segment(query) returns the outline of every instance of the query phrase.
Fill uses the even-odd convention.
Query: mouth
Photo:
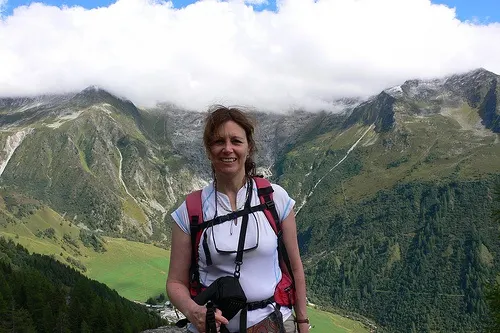
[[[222,158],[221,161],[225,163],[231,163],[236,161],[236,158]]]

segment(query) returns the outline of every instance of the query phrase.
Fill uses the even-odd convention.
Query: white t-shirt
[[[240,273],[240,283],[245,293],[248,302],[261,301],[273,296],[276,286],[281,279],[281,272],[278,261],[277,242],[277,237],[264,213],[260,211],[249,215],[243,258]],[[242,219],[240,216],[235,224],[233,220],[205,229],[199,244],[199,263],[200,281],[202,285],[207,286],[220,277],[233,275],[235,268],[235,259]],[[217,204],[217,216],[222,216],[231,212],[229,199],[225,194],[218,192],[216,197],[213,182],[201,190],[202,208],[204,222],[214,218]],[[274,191],[273,196],[280,222],[284,220],[292,210],[295,202],[281,186],[272,183]],[[171,216],[186,234],[190,234],[190,224],[185,201]],[[268,316],[275,308],[270,304],[266,308],[249,311],[247,317],[247,327],[253,326]],[[243,208],[247,194],[247,184],[238,191],[236,206],[238,210]],[[237,332],[239,328],[240,317],[239,313],[226,325],[230,332]],[[260,205],[256,184],[252,180],[252,195],[251,206]],[[206,237],[213,265],[208,266],[202,243]],[[281,311],[285,321],[291,314],[291,309],[282,306]],[[192,332],[198,332],[192,324],[187,328]],[[222,251],[230,252],[232,253],[218,253]]]

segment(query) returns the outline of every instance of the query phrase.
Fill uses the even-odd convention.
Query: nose
[[[223,152],[227,153],[231,153],[233,150],[233,149],[232,145],[230,141],[226,141],[223,148]]]

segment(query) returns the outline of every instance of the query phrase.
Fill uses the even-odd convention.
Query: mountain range
[[[257,123],[257,162],[260,172],[285,187],[296,201],[298,235],[307,277],[309,299],[316,303],[369,317],[388,332],[469,332],[482,330],[489,319],[484,296],[486,285],[493,280],[500,266],[498,260],[500,253],[498,228],[490,214],[496,207],[494,188],[500,179],[500,76],[484,69],[469,72],[430,80],[409,80],[367,99],[345,99],[337,101],[343,111],[337,113],[297,111],[278,113],[251,112]],[[153,243],[163,247],[169,247],[169,212],[179,204],[187,193],[206,184],[211,178],[210,170],[201,141],[205,112],[183,110],[170,104],[160,104],[153,108],[139,108],[131,102],[97,87],[90,87],[80,92],[71,94],[0,98],[0,225],[19,224],[26,215],[49,211],[96,238],[103,235]]]

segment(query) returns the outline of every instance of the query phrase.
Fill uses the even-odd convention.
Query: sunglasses
[[[249,214],[248,228],[250,228],[253,226],[256,235],[255,240],[251,243],[252,245],[243,248],[243,252],[248,252],[254,250],[258,247],[259,243],[260,234],[259,225],[256,218],[252,212],[252,219]],[[213,243],[217,253],[222,254],[233,254],[237,253],[237,244],[235,249],[222,248],[223,242],[219,241],[219,246],[217,245],[216,234],[218,234],[218,237],[225,237],[223,233],[218,232],[214,232],[212,227],[210,231]],[[231,229],[233,226],[233,221],[229,221],[231,224]],[[205,238],[207,237],[206,233],[209,228],[205,232]],[[247,237],[248,235],[249,229],[247,229]],[[245,240],[245,245],[247,243]]]

